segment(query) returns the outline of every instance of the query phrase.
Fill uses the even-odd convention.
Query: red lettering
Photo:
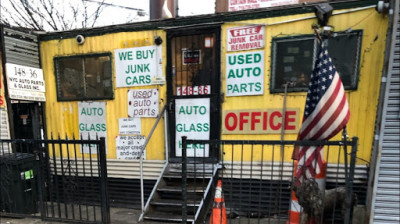
[[[237,117],[235,113],[231,112],[227,114],[225,118],[225,125],[226,129],[230,131],[234,131],[236,129],[237,125]],[[233,120],[233,124],[231,126],[230,123],[230,118],[234,119]]]
[[[268,112],[263,112],[263,130],[267,130],[267,129],[268,125],[267,127],[268,121]]]
[[[241,112],[239,116],[240,117],[239,120],[239,124],[240,122],[239,126],[239,130],[243,130],[244,123],[248,123],[248,119],[246,119],[244,118],[249,116],[249,112]]]
[[[232,36],[234,37],[250,35],[254,34],[258,34],[260,31],[262,27],[263,26],[258,26],[254,27],[250,27],[237,29],[230,30]]]
[[[4,106],[5,104],[5,100],[4,102],[3,96],[0,95],[0,106]],[[0,90],[1,92],[1,88]]]
[[[251,130],[255,130],[255,125],[256,123],[260,123],[260,119],[258,119],[255,117],[261,116],[261,112],[252,112],[251,115]]]
[[[285,116],[285,130],[295,130],[296,126],[295,124],[293,125],[288,124],[294,122],[295,122],[296,111],[286,111]]]
[[[277,111],[275,111],[271,113],[269,121],[271,129],[274,130],[278,130],[282,127],[282,123],[280,122],[279,121],[276,125],[274,122],[274,118],[277,117],[282,118],[282,116],[281,112]]]

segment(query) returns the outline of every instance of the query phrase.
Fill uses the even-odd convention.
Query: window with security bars
[[[59,101],[91,100],[113,99],[113,92],[111,62],[111,54],[106,53],[105,54],[82,55],[66,57],[58,57],[54,59],[57,90],[57,97]]]
[[[308,90],[308,84],[310,77],[316,58],[319,46],[314,35],[305,35],[283,38],[274,38],[272,41],[272,54],[270,92],[275,93],[283,92],[286,84],[289,92],[304,92]],[[353,90],[357,89],[359,69],[362,31],[353,31],[351,32],[335,33],[330,36],[328,40],[328,47],[329,53],[338,72],[342,80],[344,86],[346,90]]]

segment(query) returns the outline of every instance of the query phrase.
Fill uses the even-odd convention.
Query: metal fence
[[[106,162],[105,139],[90,140],[64,139],[59,138],[48,140],[28,140],[22,139],[0,140],[0,163],[1,167],[0,210],[2,216],[36,216],[49,221],[59,221],[79,223],[110,223],[110,211],[107,193],[107,171]]]
[[[222,179],[222,187],[228,219],[228,223],[299,223],[293,220],[291,209],[297,209],[301,220],[306,218],[306,211],[301,207],[292,208],[293,203],[302,203],[292,201],[292,197],[294,178],[295,161],[291,160],[293,149],[298,146],[324,146],[324,159],[327,163],[326,191],[321,191],[322,207],[309,210],[317,223],[351,223],[352,207],[356,204],[357,195],[353,194],[355,165],[357,146],[357,139],[338,141],[260,141],[208,140],[190,140],[183,138],[183,156],[186,155],[187,145],[208,145],[208,147],[198,147],[197,151],[203,148],[219,150],[220,162],[214,165],[221,167],[213,179],[210,191],[211,197],[205,194],[201,200],[205,211],[199,213],[202,217],[197,217],[197,222],[208,222],[213,209],[212,204],[217,181]],[[184,220],[193,213],[190,198],[190,189],[186,188],[186,179],[190,180],[190,176],[204,175],[200,169],[188,170],[188,166],[195,166],[202,167],[202,158],[189,158],[182,156],[183,195],[187,195],[182,202],[183,209],[182,214]],[[195,152],[190,155],[202,155]],[[191,147],[191,150],[196,150],[196,147]]]

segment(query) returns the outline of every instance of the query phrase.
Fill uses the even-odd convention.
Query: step
[[[187,178],[190,179],[195,179],[193,178],[199,179],[206,178],[210,178],[212,177],[212,173],[207,173],[203,175],[203,174],[196,173],[196,175],[193,174],[195,173],[187,173]],[[182,179],[182,174],[180,173],[170,172],[166,172],[168,173],[164,173],[163,178],[178,179]]]
[[[157,191],[168,193],[182,193],[182,186],[180,185],[176,186],[165,186],[157,188]],[[200,186],[194,187],[192,186],[187,188],[187,193],[204,193],[206,189],[206,187],[202,187]],[[206,183],[207,184],[208,180]]]
[[[216,164],[187,164],[187,172],[189,173],[200,172],[209,173],[213,173],[213,172],[217,166]],[[170,164],[168,168],[168,171],[171,172],[177,172],[181,173],[182,171],[182,165],[180,164]]]
[[[181,207],[182,205],[182,200],[164,199],[156,199],[151,201],[151,205],[160,206],[174,206]],[[199,206],[200,204],[200,200],[192,201],[194,200],[187,200],[186,206],[187,205],[188,207]]]
[[[165,223],[166,222],[182,222],[182,215],[173,214],[165,212],[153,212],[155,213],[147,214],[144,217],[145,220],[160,221]],[[194,220],[194,215],[188,215],[187,218],[187,222],[193,222]]]

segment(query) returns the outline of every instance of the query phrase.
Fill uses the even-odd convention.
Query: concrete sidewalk
[[[140,209],[115,208],[110,208],[111,224],[134,224],[138,223],[138,219],[141,213]],[[39,218],[18,218],[0,217],[0,224],[65,224],[65,222],[57,222],[43,221]],[[253,224],[267,223],[272,224],[285,224],[287,220],[279,219],[272,219],[274,218],[268,219],[249,219],[244,217],[232,219],[227,219],[228,224],[238,224],[242,223]],[[154,222],[144,221],[143,224],[177,224],[177,222]],[[209,223],[209,220],[207,220],[203,223]]]
[[[138,223],[138,219],[140,215],[141,211],[137,209],[117,208],[111,208],[110,210],[111,222],[113,224],[134,224]],[[57,222],[43,221],[39,218],[16,218],[4,217],[0,217],[0,224],[65,224],[65,222]],[[165,223],[167,222],[142,222],[145,224],[158,224]]]

